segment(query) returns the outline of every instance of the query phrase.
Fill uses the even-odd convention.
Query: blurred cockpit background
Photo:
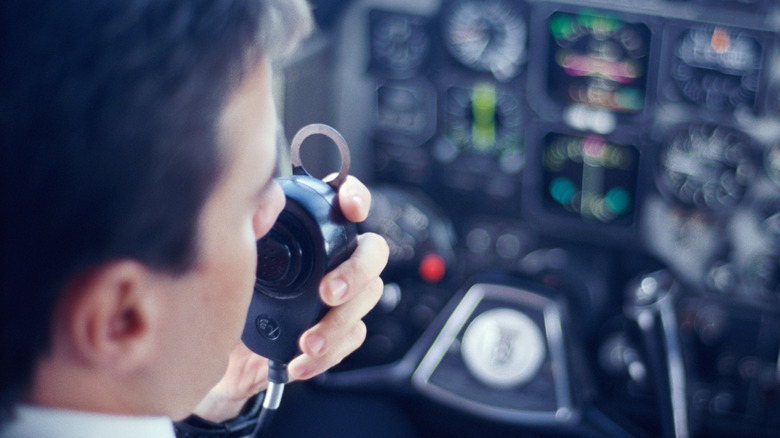
[[[314,0],[320,31],[278,71],[277,91],[287,137],[309,122],[326,122],[341,131],[352,149],[352,171],[374,190],[371,218],[361,227],[385,235],[392,249],[382,301],[366,319],[369,335],[363,347],[324,377],[291,388],[274,425],[278,436],[623,436],[684,437],[780,436],[780,18],[777,0]],[[339,167],[335,146],[304,144],[304,166],[321,176]]]

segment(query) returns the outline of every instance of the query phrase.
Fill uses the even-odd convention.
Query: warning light
[[[422,279],[429,283],[437,283],[444,277],[446,270],[446,262],[440,255],[433,253],[425,255],[419,264],[419,272]]]
[[[731,44],[730,40],[730,36],[728,32],[724,29],[716,27],[713,32],[711,40],[711,46],[714,51],[719,54],[726,53],[729,49]]]

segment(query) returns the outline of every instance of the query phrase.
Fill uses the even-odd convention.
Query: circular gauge
[[[383,273],[385,280],[390,276],[398,274],[403,278],[410,278],[409,273],[418,272],[428,254],[440,256],[445,265],[453,261],[453,249],[455,233],[449,220],[440,212],[431,199],[424,195],[388,186],[372,187],[372,199],[371,212],[365,221],[359,225],[360,232],[373,232],[379,234],[385,238],[390,249],[388,265]]]
[[[493,157],[497,158],[504,173],[516,173],[520,171],[523,163],[522,156],[522,123],[523,119],[519,103],[514,95],[503,90],[491,82],[481,82],[469,87],[452,86],[446,91],[444,122],[445,137],[461,152]]]
[[[747,287],[758,295],[765,297],[776,297],[780,296],[780,257],[776,254],[766,254],[760,253],[752,257],[746,266],[745,279]]]
[[[780,185],[780,143],[776,143],[776,144],[767,150],[765,160],[764,160],[766,171],[771,180],[773,180],[776,184]]]
[[[777,245],[780,244],[780,196],[775,194],[770,196],[759,197],[754,201],[756,205],[756,211],[761,231]]]
[[[548,18],[548,30],[550,34],[550,51],[547,86],[548,94],[562,104],[582,104],[618,112],[631,113],[641,111],[645,103],[650,32],[645,24],[628,22],[611,13],[586,10],[575,13],[557,11]]]
[[[596,134],[578,135],[550,132],[542,140],[541,161],[542,169],[542,183],[538,189],[544,190],[544,208],[551,213],[581,219],[587,222],[609,223],[618,226],[628,226],[633,223],[635,211],[640,160],[639,150],[633,145],[614,142]]]
[[[466,329],[461,346],[462,357],[468,368],[477,379],[490,386],[501,389],[507,389],[524,384],[536,376],[546,357],[546,340],[539,326],[529,316],[516,310],[508,308],[498,308],[486,311],[475,318]]]
[[[373,60],[378,64],[395,72],[410,71],[420,66],[428,53],[430,43],[425,28],[426,23],[423,17],[405,14],[373,10],[371,14],[371,50]]]
[[[657,184],[661,190],[687,205],[714,211],[724,211],[734,206],[741,200],[746,186],[756,172],[751,158],[752,150],[751,144],[746,135],[732,129],[708,125],[694,125],[680,131],[672,136],[661,155],[660,170],[657,180]]]
[[[754,106],[759,85],[762,60],[762,47],[758,39],[743,30],[735,30],[717,27],[698,27],[686,31],[679,40],[672,66],[672,77],[681,93],[688,100],[718,110],[728,110],[745,106],[750,107]]]
[[[523,60],[526,47],[527,26],[524,20],[517,11],[506,2],[499,0],[478,1],[474,0],[463,0],[456,3],[446,16],[443,23],[445,44],[453,57],[466,66],[478,71],[490,72],[499,80],[506,80],[514,76]]]

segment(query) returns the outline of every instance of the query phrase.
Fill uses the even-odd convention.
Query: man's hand
[[[320,285],[321,300],[331,308],[320,321],[301,336],[299,346],[303,354],[295,358],[288,366],[289,380],[304,380],[316,376],[337,364],[361,345],[366,337],[366,327],[362,319],[377,303],[382,294],[383,284],[379,276],[387,263],[389,251],[386,241],[375,233],[366,233],[358,236],[358,246],[351,257],[325,276]],[[230,355],[227,372],[222,379],[197,406],[193,414],[213,422],[221,422],[236,417],[247,399],[265,389],[267,385],[267,359],[255,354],[240,342]],[[367,188],[356,178],[349,176],[339,189],[338,202],[345,217],[352,222],[361,222],[367,218],[371,202],[371,195]]]
[[[193,413],[201,418],[218,423],[237,417],[246,401],[254,395],[266,389],[267,385],[268,359],[253,353],[240,340],[229,356],[228,366],[225,374],[219,382],[196,407]]]
[[[373,233],[358,235],[358,246],[351,257],[325,276],[320,285],[320,297],[325,304],[332,307],[320,321],[300,337],[299,346],[303,354],[294,359],[288,366],[288,373],[291,378],[302,380],[315,376],[334,366],[362,344],[366,335],[366,327],[362,319],[377,303],[382,294],[383,284],[379,276],[387,263],[389,251],[386,241],[380,236]],[[366,219],[369,212],[371,197],[369,191],[359,180],[350,176],[340,187],[338,198],[339,204],[345,217],[352,222],[360,222]]]

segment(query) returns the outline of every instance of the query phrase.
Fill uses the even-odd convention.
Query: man
[[[173,436],[172,422],[194,414],[215,423],[237,416],[249,398],[266,387],[266,361],[241,345],[240,338],[255,276],[257,240],[270,229],[284,205],[284,195],[273,179],[277,171],[276,118],[270,87],[273,60],[287,52],[310,30],[308,6],[302,1],[105,0],[44,2],[24,0],[3,2],[0,20],[0,128],[2,139],[0,198],[2,360],[3,436]],[[319,291],[324,302],[332,307],[323,320],[300,337],[301,354],[288,365],[291,379],[307,379],[333,366],[362,343],[366,330],[361,318],[376,304],[383,288],[379,275],[387,260],[387,245],[377,234],[360,235],[354,255],[324,278]],[[339,189],[339,204],[347,219],[360,222],[367,215],[370,198],[366,187],[351,178]]]

